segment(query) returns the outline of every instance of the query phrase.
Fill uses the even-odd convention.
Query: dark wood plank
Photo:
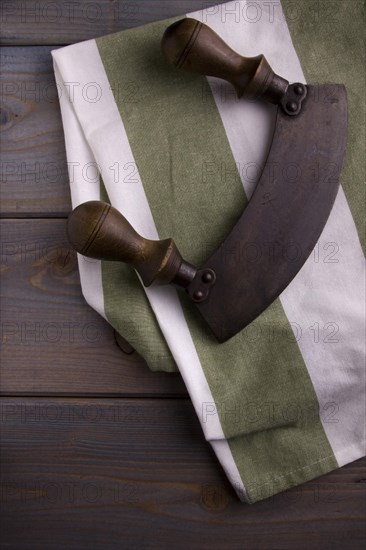
[[[171,17],[202,9],[202,8],[223,3],[217,0],[116,0],[100,0],[96,2],[85,1],[81,2],[62,0],[55,2],[50,2],[46,0],[13,0],[0,3],[0,15],[2,23],[1,43],[5,45],[54,44],[68,44],[115,32],[154,21]]]
[[[47,215],[64,216],[70,211],[71,207],[66,158],[58,96],[53,74],[50,47],[1,48],[1,99],[2,103],[0,144],[2,153],[1,164],[1,214],[9,216],[42,216]]]
[[[76,257],[68,248],[65,231],[66,220],[44,220],[2,220],[1,225],[1,329],[2,333],[1,358],[1,390],[3,394],[102,395],[108,394],[121,395],[138,394],[159,395],[186,394],[180,375],[161,373],[152,373],[137,354],[126,355],[115,344],[112,328],[95,312],[87,305],[81,293]]]
[[[32,550],[91,550],[156,548],[273,549],[292,550],[362,548],[365,540],[365,460],[361,460],[328,475],[251,506],[239,502],[204,437],[189,400],[142,400],[10,399],[1,402],[2,474],[2,548],[18,550]]]

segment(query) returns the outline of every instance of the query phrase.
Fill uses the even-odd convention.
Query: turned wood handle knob
[[[89,201],[78,206],[70,215],[68,220],[67,231],[69,242],[76,251],[85,256],[97,259],[124,262],[130,264],[138,271],[145,286],[153,284],[166,284],[172,282],[186,287],[193,278],[196,272],[195,268],[183,260],[173,240],[169,239],[157,241],[146,239],[138,234],[122,214],[118,210],[106,203],[99,201]]]
[[[243,57],[234,51],[208,26],[192,18],[185,18],[173,24],[166,29],[162,41],[162,51],[169,62],[177,67],[201,74],[220,78],[228,81],[234,86],[239,97],[244,96],[251,99],[263,98],[273,103],[278,103],[286,91],[289,83],[274,73],[264,56],[260,55],[251,58]]]

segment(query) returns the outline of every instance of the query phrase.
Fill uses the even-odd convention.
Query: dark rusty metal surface
[[[192,281],[187,288],[188,295],[193,302],[198,303],[202,302],[208,299],[211,289],[216,283],[216,276],[215,272],[211,269],[201,269],[197,271],[195,278]]]
[[[306,261],[320,236],[331,210],[337,194],[345,149],[347,128],[347,99],[344,85],[307,86],[308,92],[299,115],[295,117],[288,116],[279,109],[272,146],[263,173],[255,191],[244,213],[223,244],[200,269],[213,269],[216,274],[216,283],[210,290],[209,298],[204,302],[195,304],[220,342],[225,341],[244,328],[275,300],[293,279]]]
[[[288,86],[286,93],[282,97],[280,101],[280,105],[285,114],[292,116],[296,116],[301,112],[302,104],[305,99],[307,95],[307,87],[303,84],[299,83],[295,83]]]

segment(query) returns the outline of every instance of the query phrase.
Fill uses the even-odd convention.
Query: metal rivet
[[[208,272],[203,273],[202,277],[202,281],[205,283],[211,283],[213,279],[212,273]]]
[[[299,85],[296,85],[294,88],[294,90],[295,94],[300,95],[302,95],[304,91],[303,86]]]
[[[197,301],[202,300],[204,295],[202,291],[200,290],[196,291],[195,291],[193,295],[193,299]]]
[[[286,105],[287,110],[291,112],[296,112],[298,108],[298,104],[295,102],[288,102]]]

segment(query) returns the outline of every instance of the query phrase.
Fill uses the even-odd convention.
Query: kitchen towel
[[[276,301],[247,328],[225,343],[219,344],[182,293],[167,287],[143,288],[131,266],[78,257],[83,294],[86,300],[143,356],[152,370],[180,371],[186,385],[204,432],[240,499],[252,503],[323,474],[365,455],[365,305],[363,200],[364,194],[364,98],[362,32],[362,2],[303,3],[257,0],[253,2],[235,1],[184,15],[208,24],[235,50],[248,57],[263,53],[276,73],[291,81],[336,82],[347,85],[349,100],[349,130],[347,154],[335,205],[317,246],[298,275]],[[73,208],[88,200],[105,200],[121,211],[139,233],[150,239],[173,237],[183,257],[198,266],[217,248],[247,205],[265,163],[273,134],[276,107],[237,99],[230,85],[218,79],[191,74],[169,66],[159,48],[164,30],[180,16],[52,51],[63,121]],[[255,250],[259,258],[269,250]],[[291,256],[291,247],[279,252]]]

